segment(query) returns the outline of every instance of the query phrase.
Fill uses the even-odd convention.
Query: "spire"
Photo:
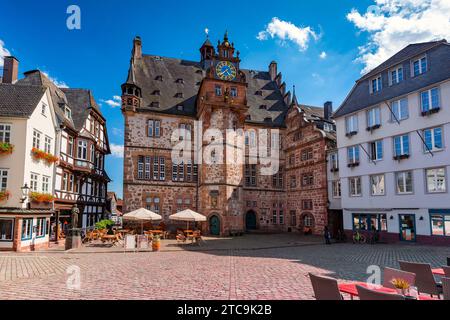
[[[296,87],[294,84],[293,89],[293,96],[291,105],[298,106],[299,106],[298,101],[296,95]]]
[[[126,83],[129,84],[136,84],[135,72],[134,59],[131,59],[129,71],[128,70],[128,75]]]
[[[228,30],[226,30],[224,37],[224,41],[228,41],[229,40],[228,35]]]

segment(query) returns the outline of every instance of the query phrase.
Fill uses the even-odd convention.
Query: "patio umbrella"
[[[162,216],[151,211],[143,208],[137,210],[124,215],[123,214],[123,218],[124,220],[135,221],[141,221],[142,225],[141,224],[142,229],[141,229],[143,234],[143,225],[145,221],[157,221],[162,220]]]
[[[189,222],[202,222],[207,221],[206,217],[200,214],[189,209],[182,211],[170,216],[169,218],[170,220],[181,221],[186,221],[187,223],[187,229],[189,229]]]

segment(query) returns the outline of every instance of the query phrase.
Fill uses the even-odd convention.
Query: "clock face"
[[[234,80],[235,79],[237,74],[236,67],[231,63],[227,61],[222,61],[217,64],[216,69],[216,73],[219,78],[223,80],[230,81]]]

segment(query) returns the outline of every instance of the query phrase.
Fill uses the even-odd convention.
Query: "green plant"
[[[97,230],[102,230],[111,228],[115,224],[114,221],[110,220],[103,220],[98,222],[97,222],[95,226]]]
[[[53,195],[44,193],[35,192],[31,192],[29,196],[30,198],[33,202],[44,203],[50,203],[54,201],[54,199]]]
[[[14,149],[14,145],[10,144],[11,143],[3,142],[5,143],[0,143],[0,154],[8,154],[12,153]]]
[[[6,190],[7,191],[0,191],[0,201],[4,201],[9,199],[10,195],[10,192]]]

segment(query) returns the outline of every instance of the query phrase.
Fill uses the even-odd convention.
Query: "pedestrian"
[[[328,227],[329,226],[325,226],[324,233],[325,240],[327,245],[331,245],[331,234]]]

